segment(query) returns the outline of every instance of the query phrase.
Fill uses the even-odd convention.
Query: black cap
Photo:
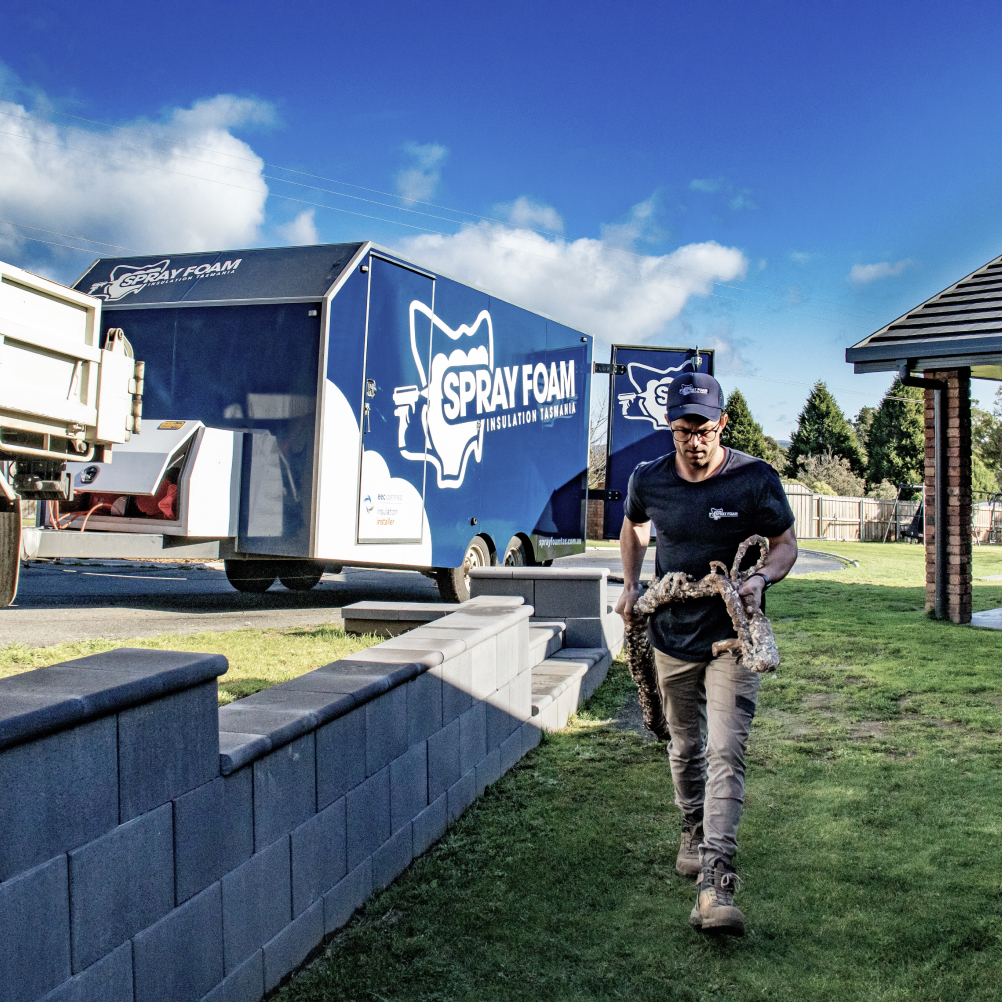
[[[714,421],[719,419],[724,407],[724,395],[719,383],[709,374],[693,372],[680,376],[669,385],[667,397],[667,417],[670,422],[687,415],[696,415]]]

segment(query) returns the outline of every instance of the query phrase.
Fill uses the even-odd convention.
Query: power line
[[[257,158],[242,157],[237,154],[228,153],[199,146],[183,140],[166,139],[153,133],[146,132],[128,127],[115,125],[64,113],[56,112],[66,117],[120,131],[131,132],[152,138],[160,142],[170,142],[193,149],[211,153],[215,156],[225,157],[249,163],[262,164],[266,166],[312,178],[359,189],[395,198],[404,200],[403,196],[335,179],[298,170],[267,162]],[[319,191],[341,197],[351,198],[372,204],[393,209],[394,211],[409,212],[443,221],[462,224],[462,221],[455,220],[429,213],[425,213],[408,207],[389,204],[370,199],[299,182],[277,176],[264,174],[257,170],[250,171],[224,164],[215,163],[197,158],[184,156],[173,151],[167,151],[153,147],[132,145],[136,149],[145,149],[160,153],[170,152],[172,155],[223,169],[252,174],[253,176]],[[705,275],[711,283],[723,288],[729,288],[735,291],[746,292],[756,295],[764,295],[788,300],[788,294],[782,290],[744,280],[742,285],[732,285],[725,281],[714,278],[715,273],[680,265],[675,265],[677,269],[697,274]],[[453,213],[460,214],[503,225],[511,225],[504,221],[495,218],[426,201],[406,199],[415,203],[437,208]],[[883,316],[872,311],[868,311],[838,303],[830,301],[813,299],[816,304],[833,306],[847,314],[855,314],[858,319],[864,316]],[[553,231],[524,225],[518,228],[545,235],[560,235]],[[617,248],[622,254],[642,260],[649,257],[623,248]],[[354,213],[364,217],[399,225],[408,226],[409,224],[374,217],[359,213]],[[92,131],[80,129],[72,126],[64,126],[64,128],[83,133],[88,136],[96,136]],[[24,115],[17,115],[7,112],[0,112],[0,114],[23,120],[31,120],[30,116]],[[311,204],[336,211],[348,211],[335,207],[306,202],[303,204]],[[41,141],[29,136],[21,136],[32,141]],[[428,232],[442,233],[429,228]],[[278,197],[289,197],[270,192]],[[828,319],[815,317],[808,315],[812,319]],[[532,254],[526,250],[521,252]],[[87,151],[76,150],[81,153]]]
[[[144,253],[136,249],[108,243],[91,239],[83,236],[64,233],[58,231],[54,231],[19,223],[12,221],[0,219],[0,224],[5,224],[39,232],[44,232],[53,235],[58,235],[100,245],[129,251],[137,254]],[[23,239],[31,239],[26,237]]]
[[[719,375],[723,375],[762,380],[778,383],[792,385],[813,387],[817,383],[807,383],[800,381],[789,380],[763,376],[755,374],[722,370],[718,370]],[[828,387],[829,391],[871,396],[876,395],[880,391],[872,391],[832,387]],[[923,402],[922,398],[915,398],[881,395],[885,399],[917,403]]]

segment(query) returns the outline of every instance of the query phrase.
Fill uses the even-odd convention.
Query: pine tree
[[[788,470],[794,477],[799,474],[804,459],[809,456],[820,456],[830,451],[837,457],[847,459],[854,473],[860,475],[865,471],[862,456],[852,427],[823,381],[818,381],[813,388],[798,420],[798,426],[792,437],[788,458]]]
[[[734,389],[726,401],[725,410],[728,415],[728,422],[721,437],[722,444],[759,458],[766,458],[766,443],[762,428],[754,419],[745,399],[739,389]]]
[[[866,476],[871,486],[887,480],[895,484],[918,484],[924,481],[924,457],[925,453],[923,389],[903,386],[899,379],[895,379],[873,417],[867,438],[868,462]],[[917,401],[913,403],[893,397]]]

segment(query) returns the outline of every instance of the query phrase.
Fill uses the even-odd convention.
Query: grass
[[[0,647],[0,678],[5,676],[120,647],[134,647],[222,654],[229,660],[229,670],[219,681],[219,704],[223,705],[349,655],[379,642],[381,638],[371,635],[346,634],[342,627],[328,624],[316,627],[260,630],[248,629],[190,634],[164,634],[152,637],[126,640],[86,640],[40,648],[31,648],[18,644]]]
[[[694,886],[673,872],[679,829],[664,749],[609,724],[632,690],[621,662],[568,729],[552,736],[476,803],[443,840],[368,904],[309,967],[275,995],[282,1002],[391,999],[395,1002],[621,999],[693,1002],[774,998],[810,1002],[919,1002],[1002,999],[1002,770],[1002,634],[932,621],[924,612],[922,549],[905,545],[838,544],[837,551],[860,561],[860,568],[790,580],[770,593],[769,607],[783,659],[778,675],[764,679],[749,751],[748,783],[738,866],[746,884],[738,899],[749,921],[743,940],[709,940],[686,925]],[[1002,564],[1002,550],[985,548],[975,555],[975,577],[996,573]],[[976,609],[1002,605],[1002,586],[976,581]]]

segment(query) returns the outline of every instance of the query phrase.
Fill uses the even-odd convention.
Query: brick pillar
[[[602,540],[604,531],[604,513],[605,501],[589,500],[587,504],[586,533],[586,539]],[[604,489],[604,480],[595,487],[596,490]]]
[[[947,534],[946,604],[945,611],[949,619],[956,623],[970,623],[972,613],[972,537],[970,369],[964,368],[941,371],[926,371],[925,376],[947,382],[942,401],[943,417],[946,429],[946,453],[944,462],[947,490],[947,507],[942,528]],[[941,530],[940,513],[936,511],[934,449],[935,445],[934,392],[926,389],[924,398],[925,434],[926,534],[925,539],[926,571],[926,610],[935,609],[936,533]]]

